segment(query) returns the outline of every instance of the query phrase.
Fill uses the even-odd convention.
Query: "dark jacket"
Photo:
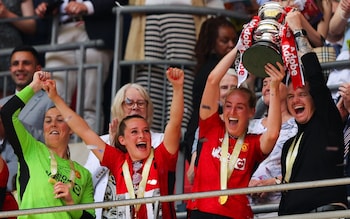
[[[343,124],[339,113],[331,97],[330,91],[327,87],[323,76],[321,67],[315,53],[308,53],[301,58],[304,69],[304,75],[310,86],[310,93],[314,102],[315,107],[315,111],[310,121],[305,124],[298,124],[298,132],[296,136],[298,138],[303,131],[304,133],[300,143],[298,153],[293,166],[290,179],[290,183],[297,182],[321,180],[328,179],[341,178],[344,176],[343,165],[343,155],[344,151],[343,134]],[[291,190],[283,192],[279,208],[279,215],[307,213],[316,208],[321,206],[339,202],[343,203],[347,206],[347,195],[345,186],[334,186],[332,187],[324,187],[308,189]],[[281,161],[283,178],[286,173],[286,159],[289,147],[290,147],[294,138],[292,138],[285,143],[282,152],[282,156]]]

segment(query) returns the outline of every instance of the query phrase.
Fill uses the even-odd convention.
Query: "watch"
[[[298,37],[307,36],[307,32],[303,29],[298,29],[294,31],[293,34],[295,38]]]
[[[279,185],[280,184],[283,182],[277,177],[275,177],[275,184]]]

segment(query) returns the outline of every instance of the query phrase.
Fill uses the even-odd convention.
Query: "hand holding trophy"
[[[304,83],[300,65],[294,36],[285,20],[287,13],[295,9],[294,8],[288,7],[284,7],[277,2],[273,1],[270,1],[263,4],[259,9],[258,16],[254,16],[250,22],[245,25],[242,31],[237,47],[240,53],[240,59],[237,70],[238,74],[238,81],[240,85],[246,78],[249,71],[253,75],[264,78],[268,76],[265,71],[265,66],[268,62],[273,65],[278,69],[276,62],[283,64],[290,76],[295,87],[299,86]]]

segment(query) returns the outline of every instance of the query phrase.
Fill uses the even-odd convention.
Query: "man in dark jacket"
[[[288,109],[297,122],[298,128],[298,132],[296,136],[288,140],[284,145],[281,158],[283,182],[288,183],[338,178],[344,177],[343,164],[343,155],[344,151],[343,134],[343,124],[338,110],[332,99],[330,90],[327,88],[320,64],[315,53],[313,52],[306,35],[306,31],[302,29],[300,13],[296,11],[292,11],[287,14],[286,21],[292,31],[293,31],[298,50],[298,54],[301,58],[304,76],[306,81],[305,85],[294,89],[292,84],[289,84],[288,89],[287,101]],[[279,215],[284,215],[339,210],[343,210],[347,208],[347,195],[345,186],[332,186],[307,189],[293,190],[283,192],[279,208]]]

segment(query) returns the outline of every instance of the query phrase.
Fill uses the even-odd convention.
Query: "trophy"
[[[270,1],[263,4],[259,9],[258,13],[259,21],[256,28],[252,31],[252,43],[250,47],[246,49],[242,55],[242,61],[244,68],[248,70],[251,73],[259,77],[263,78],[268,76],[265,71],[264,67],[267,63],[271,63],[278,69],[276,62],[283,63],[280,48],[281,50],[281,36],[280,32],[286,12],[282,6],[278,2]]]

